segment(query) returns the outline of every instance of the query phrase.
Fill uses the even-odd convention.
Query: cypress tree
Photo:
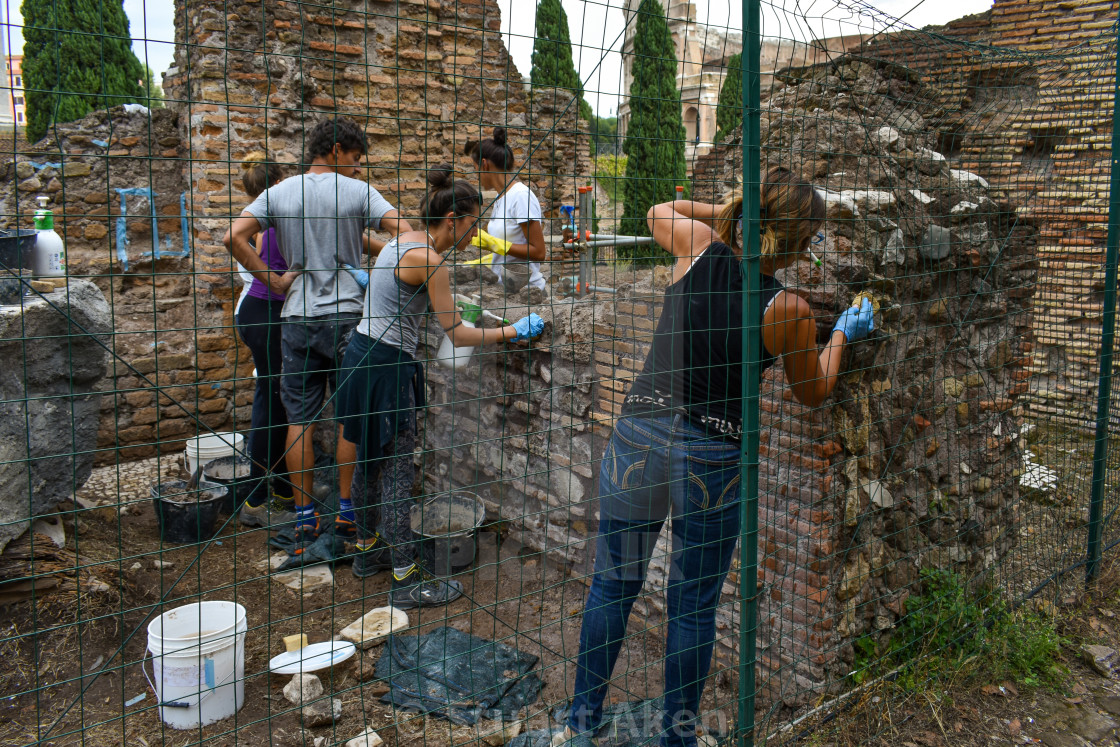
[[[655,0],[642,0],[637,13],[634,34],[633,80],[629,93],[630,119],[623,148],[628,160],[623,190],[624,209],[618,232],[628,235],[649,235],[645,219],[648,209],[655,204],[675,199],[675,186],[685,184],[686,173],[685,150],[685,132],[682,120],[680,97],[676,85],[678,67],[673,40],[661,5]],[[620,252],[630,256],[661,256],[664,252],[656,247],[640,246],[631,248],[619,247]]]
[[[34,142],[46,135],[50,124],[77,120],[94,110],[143,100],[144,68],[132,51],[129,22],[121,0],[23,0],[21,9],[25,25],[23,71],[27,108],[27,140]]]
[[[567,16],[559,0],[540,0],[536,10],[535,37],[531,63],[530,79],[533,86],[564,88],[578,97],[580,118],[589,122],[593,115],[590,105],[584,100],[582,83],[574,67]]]
[[[736,54],[728,60],[726,76],[721,86],[717,107],[716,122],[717,126],[716,143],[720,142],[730,134],[742,121],[742,110],[743,106],[742,91],[742,67],[741,54]]]

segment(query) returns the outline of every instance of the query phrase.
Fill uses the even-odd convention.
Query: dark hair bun
[[[472,158],[480,150],[480,142],[476,140],[470,140],[465,143],[463,154]]]
[[[493,131],[493,136],[492,138],[495,144],[501,147],[505,147],[507,140],[507,133],[505,128],[499,127],[495,127]]]
[[[429,170],[426,177],[427,184],[434,190],[444,189],[452,184],[453,180],[453,167],[447,164],[442,164]]]

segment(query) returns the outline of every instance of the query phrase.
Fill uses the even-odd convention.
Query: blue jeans
[[[600,475],[600,520],[593,579],[583,615],[573,704],[567,725],[576,733],[595,732],[602,724],[602,706],[626,630],[628,615],[642,588],[650,558],[665,519],[672,514],[672,550],[667,591],[668,624],[664,668],[664,709],[661,743],[664,747],[692,747],[696,742],[695,730],[703,687],[710,667],[715,639],[715,612],[740,532],[740,447],[732,442],[712,438],[679,415],[647,419],[619,418],[603,457]]]

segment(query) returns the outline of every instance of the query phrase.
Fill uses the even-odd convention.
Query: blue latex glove
[[[513,341],[525,341],[537,336],[543,332],[544,322],[536,313],[532,313],[518,320],[512,325],[518,333]]]
[[[858,341],[866,337],[875,329],[873,308],[871,302],[864,297],[859,308],[852,307],[845,310],[838,319],[833,330],[843,332],[848,342]]]
[[[367,289],[369,282],[369,276],[366,271],[356,268],[346,263],[341,263],[340,267],[348,273],[349,273],[362,289]]]

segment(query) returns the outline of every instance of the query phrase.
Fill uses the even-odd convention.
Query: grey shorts
[[[302,424],[319,420],[328,385],[332,393],[336,390],[337,375],[351,336],[361,318],[361,313],[347,313],[316,317],[284,317],[281,329],[282,372],[280,394],[290,424]]]

